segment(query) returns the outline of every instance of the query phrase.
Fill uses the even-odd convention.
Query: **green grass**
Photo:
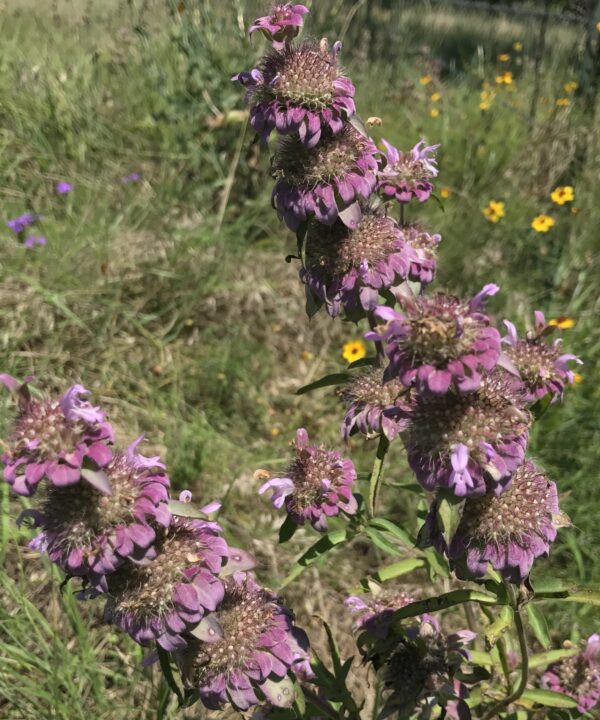
[[[307,322],[295,267],[284,262],[295,242],[269,208],[268,153],[260,152],[243,120],[241,92],[228,78],[249,65],[263,46],[257,38],[250,44],[241,29],[254,14],[247,4],[188,0],[183,14],[169,14],[163,2],[31,2],[0,13],[0,203],[3,219],[31,210],[42,213],[47,246],[26,252],[7,230],[0,230],[0,369],[19,376],[34,374],[40,385],[54,391],[81,380],[110,414],[122,444],[146,432],[148,449],[164,455],[176,488],[190,487],[198,500],[226,497],[222,518],[230,539],[253,549],[264,564],[264,580],[282,578],[288,562],[311,538],[301,532],[288,551],[277,550],[274,539],[279,521],[266,501],[256,499],[255,469],[283,467],[295,428],[305,424],[312,436],[337,444],[340,406],[328,390],[297,398],[295,388],[343,366],[340,351],[343,341],[359,337],[364,330],[320,315]],[[536,123],[529,125],[536,23],[491,22],[480,16],[394,10],[390,16],[338,2],[318,4],[315,35],[344,36],[344,60],[356,86],[361,116],[380,115],[384,124],[373,132],[407,148],[422,136],[441,144],[439,185],[452,191],[441,209],[434,201],[418,211],[418,218],[443,235],[438,287],[471,294],[492,279],[503,287],[491,306],[497,318],[514,317],[522,328],[535,308],[576,318],[576,328],[565,333],[565,345],[584,358],[583,381],[537,424],[531,451],[557,481],[574,527],[561,533],[550,561],[539,563],[544,572],[599,583],[600,427],[598,422],[600,341],[598,288],[600,208],[594,197],[600,165],[594,150],[599,138],[576,98],[567,109],[555,108],[564,83],[575,78],[583,39],[578,29],[552,28],[543,65]],[[0,714],[9,718],[79,718],[92,712],[106,718],[149,717],[162,692],[156,672],[141,668],[136,646],[102,628],[95,608],[79,609],[69,592],[60,593],[49,567],[25,546],[31,532],[12,527],[20,506],[5,495],[2,531],[0,638],[4,648],[0,675]],[[331,608],[376,558],[359,543],[352,557],[343,557],[313,598],[303,598],[302,585],[288,589],[301,615],[338,613]],[[494,82],[500,52],[510,52],[515,89],[500,88],[488,111],[479,109],[482,81]],[[587,610],[557,611],[555,628],[565,635],[595,627]],[[552,204],[548,194],[558,184],[574,185],[578,214]],[[495,226],[480,213],[492,198],[506,202],[506,216]],[[390,510],[409,516],[415,507],[390,488],[384,497]],[[534,233],[529,223],[539,212],[551,213],[557,223],[547,235]],[[391,481],[409,477],[397,447],[387,474]],[[361,469],[367,469],[373,444],[352,443]],[[72,195],[57,197],[52,184],[62,178],[76,183]],[[139,183],[123,184],[121,178],[136,170],[143,176]],[[0,402],[1,421],[11,416],[8,401]],[[520,56],[511,49],[516,39],[525,45]],[[435,79],[425,87],[418,80],[428,73]]]

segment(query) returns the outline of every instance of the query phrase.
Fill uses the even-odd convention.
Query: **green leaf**
[[[173,515],[180,517],[197,518],[206,519],[206,515],[202,513],[190,503],[185,503],[178,500],[171,499],[168,504],[168,508]]]
[[[567,602],[574,602],[597,606],[600,606],[600,590],[582,588],[577,591],[570,594],[563,598],[557,598]]]
[[[580,652],[580,648],[572,648],[566,649],[558,649],[532,655],[529,659],[529,668],[545,667],[564,658],[576,656]]]
[[[500,613],[493,623],[485,627],[484,632],[487,648],[492,649],[504,633],[514,625],[514,611],[512,607],[508,605],[504,605]]]
[[[171,691],[176,695],[180,706],[184,701],[184,697],[179,687],[174,678],[170,662],[170,654],[165,650],[156,642],[156,648],[161,669],[166,682]]]
[[[368,356],[354,361],[348,365],[348,370],[363,367],[370,367],[374,366],[377,362],[377,356]]]
[[[316,381],[301,387],[295,391],[295,395],[302,395],[323,387],[333,386],[347,383],[352,377],[349,373],[343,372],[345,373],[334,373],[323,377]]]
[[[497,596],[490,593],[477,590],[463,589],[448,592],[442,595],[411,603],[395,611],[394,616],[394,624],[403,619],[427,613],[437,612],[459,604],[467,602],[476,602],[485,605],[499,605]]]
[[[530,626],[536,638],[543,648],[547,650],[551,645],[547,623],[545,618],[539,607],[530,602],[527,606],[527,613]]]
[[[441,531],[447,546],[449,547],[456,532],[462,516],[462,510],[464,506],[464,499],[458,498],[450,492],[445,492],[437,499],[437,518],[440,531]]]
[[[365,531],[367,535],[371,540],[375,546],[382,550],[382,551],[392,555],[399,555],[400,551],[397,546],[388,541],[382,533],[376,529],[368,526]]]
[[[492,666],[495,664],[493,659],[490,654],[486,652],[475,650],[469,650],[469,654],[472,662],[477,665],[486,667],[488,666]]]
[[[282,544],[290,540],[295,533],[298,528],[298,526],[292,519],[290,515],[287,515],[279,530],[279,543]]]
[[[316,297],[307,285],[305,288],[305,293],[306,299],[305,310],[308,317],[311,318],[318,312],[324,303],[320,298]]]
[[[422,558],[407,558],[380,569],[372,575],[372,578],[377,581],[382,583],[411,572],[416,569],[424,567],[427,562]]]
[[[294,679],[294,708],[297,718],[304,718],[306,714],[306,703],[304,695],[301,688],[300,684],[297,679]]]
[[[323,536],[306,551],[292,566],[288,574],[284,579],[280,587],[284,588],[304,571],[304,569],[312,564],[322,557],[334,547],[345,542],[348,538],[346,529],[340,529],[329,533]]]
[[[549,707],[564,708],[577,708],[577,701],[563,694],[543,689],[526,689],[521,696],[522,699]]]
[[[429,574],[431,579],[435,578],[436,574],[446,578],[450,576],[449,570],[446,562],[443,556],[436,550],[430,547],[425,549],[424,553],[429,569]]]
[[[414,548],[416,544],[416,538],[409,532],[388,519],[375,517],[369,521],[369,526],[381,531],[388,532],[409,548]]]
[[[530,409],[534,417],[535,421],[539,420],[548,410],[551,404],[553,394],[549,393],[541,398],[532,405]]]

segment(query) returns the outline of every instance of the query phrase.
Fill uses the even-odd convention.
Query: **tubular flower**
[[[297,36],[304,22],[304,15],[309,12],[308,8],[301,4],[284,3],[286,4],[278,4],[273,7],[270,15],[264,16],[256,19],[249,29],[250,34],[258,30],[262,32],[266,39],[272,42],[274,48],[279,49],[285,47],[287,43]]]
[[[488,562],[510,582],[518,583],[527,577],[536,558],[548,555],[551,543],[555,540],[558,528],[569,524],[568,518],[559,509],[556,487],[532,461],[526,461],[513,473],[511,485],[498,497],[489,493],[479,498],[467,498],[461,520],[448,548],[436,528],[436,506],[435,501],[428,517],[427,525],[435,545],[448,556],[459,578],[468,579],[481,577],[486,573]]]
[[[258,67],[249,72],[243,72],[233,78],[246,87],[246,101],[250,106],[250,123],[265,142],[273,130],[283,134],[297,134],[305,147],[312,148],[321,140],[322,128],[327,127],[334,135],[344,128],[344,122],[356,112],[353,98],[355,90],[350,79],[341,74],[337,64],[337,58],[341,45],[337,42],[330,53],[325,44],[303,43],[295,47],[287,46],[282,51],[275,51],[264,57]]]
[[[373,192],[376,182],[377,160],[377,149],[370,139],[362,135],[351,126],[346,125],[339,133],[323,132],[319,145],[308,149],[297,136],[290,136],[281,140],[273,161],[273,170],[276,181],[272,198],[274,206],[290,229],[296,231],[304,220],[314,216],[317,221],[331,226],[338,217],[349,227],[356,227],[361,217],[361,211],[358,201],[359,197],[366,198]]]
[[[400,227],[392,218],[366,209],[355,229],[349,229],[339,218],[330,228],[314,221],[310,223],[305,240],[305,262],[300,271],[300,278],[325,305],[329,314],[334,317],[343,309],[352,319],[359,319],[378,305],[380,292],[387,289],[393,289],[407,279],[418,279],[428,283],[432,280],[435,270],[435,237],[411,228]]]
[[[385,165],[378,175],[378,187],[387,198],[395,198],[398,202],[407,203],[415,196],[422,203],[429,198],[433,190],[431,179],[437,176],[438,172],[436,160],[434,154],[439,145],[427,146],[424,140],[419,141],[409,152],[401,152],[384,140],[382,142],[386,149],[385,158]]]
[[[39,400],[31,398],[27,381],[21,385],[13,378],[7,375],[0,375],[0,381],[18,396],[20,412],[13,426],[13,431],[2,459],[4,466],[4,478],[17,494],[29,496],[33,494],[39,482],[45,477],[54,485],[61,487],[78,483],[82,476],[82,467],[87,460],[97,467],[103,467],[111,461],[112,453],[109,444],[113,442],[113,431],[103,412],[81,397],[89,393],[82,385],[74,385],[58,400],[47,399]]]
[[[258,585],[247,575],[237,573],[226,581],[224,597],[216,612],[206,616],[194,631],[187,648],[175,655],[185,686],[198,690],[202,702],[209,709],[219,709],[229,701],[236,710],[243,711],[264,700],[274,707],[290,707],[294,700],[293,676],[297,675],[304,680],[311,676],[308,652],[308,640],[304,632],[293,624],[293,613],[283,606],[277,596]]]
[[[292,520],[301,526],[307,519],[316,530],[324,532],[327,528],[327,517],[338,515],[341,510],[351,515],[357,511],[357,502],[352,493],[352,486],[356,479],[356,473],[353,463],[347,459],[343,459],[339,452],[320,446],[309,445],[309,438],[306,430],[302,428],[297,431],[295,444],[296,456],[287,469],[286,476],[272,478],[262,485],[259,490],[260,495],[269,489],[273,489],[272,504],[277,510],[284,506]]]
[[[161,470],[165,467],[155,458],[145,458],[134,451],[141,438],[129,447],[127,453],[117,453],[104,469],[107,483],[104,487],[81,483],[64,487],[50,486],[39,511],[24,511],[23,516],[31,515],[43,532],[33,541],[44,548],[50,559],[68,574],[78,576],[91,576],[96,583],[97,578],[113,571],[128,558],[136,562],[154,558],[155,526],[169,527],[171,519],[168,504],[169,477]]]
[[[550,343],[546,339],[559,325],[546,323],[544,315],[541,311],[535,311],[535,329],[528,333],[525,339],[519,339],[514,325],[511,321],[504,320],[508,333],[502,340],[505,345],[504,352],[519,373],[526,391],[526,400],[532,403],[550,393],[553,401],[562,397],[565,385],[574,383],[575,374],[567,365],[571,361],[582,364],[577,355],[561,352],[561,340],[557,339]]]
[[[399,312],[385,306],[379,306],[374,313],[388,323],[368,333],[365,337],[384,342],[386,354],[390,361],[385,378],[399,377],[400,381],[408,387],[414,385],[420,393],[441,395],[453,388],[462,393],[473,392],[479,387],[483,373],[492,369],[500,358],[500,336],[497,330],[490,326],[489,318],[479,311],[485,298],[496,293],[499,288],[492,284],[485,286],[469,303],[452,296],[439,294],[434,296],[403,299],[403,310]]]
[[[580,713],[585,713],[593,709],[600,700],[600,635],[594,634],[588,638],[585,649],[575,656],[566,658],[552,665],[547,669],[542,678],[543,687],[566,695],[577,701],[577,708]]]
[[[437,487],[450,488],[458,497],[483,495],[489,485],[497,496],[506,488],[513,473],[523,461],[531,419],[530,413],[526,410],[519,386],[509,374],[501,369],[483,378],[479,391],[468,395],[451,392],[444,395],[414,395],[408,411],[400,411],[409,421],[403,436],[410,466],[425,489],[432,491]]]
[[[406,420],[397,417],[397,409],[403,407],[402,398],[406,391],[405,387],[396,379],[384,384],[383,377],[383,370],[378,368],[372,368],[356,376],[340,391],[340,395],[346,406],[346,410],[341,429],[342,437],[347,440],[358,431],[369,437],[383,434],[391,441],[406,424]]]
[[[357,615],[353,628],[355,632],[365,630],[378,639],[386,639],[392,623],[395,611],[415,601],[411,595],[402,591],[379,588],[377,592],[365,598],[357,596],[350,596],[344,601],[344,605],[353,613]]]
[[[219,534],[221,530],[217,523],[174,516],[168,529],[159,533],[155,541],[155,556],[151,563],[140,565],[126,564],[107,577],[99,589],[109,594],[104,613],[105,621],[113,623],[139,643],[144,645],[154,640],[168,651],[184,647],[186,643],[183,635],[197,624],[207,612],[214,611],[222,600],[224,592],[223,583],[216,575],[229,560],[230,549]]]

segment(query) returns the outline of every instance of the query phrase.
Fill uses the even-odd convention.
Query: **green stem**
[[[327,703],[327,701],[318,696],[315,692],[306,685],[300,686],[305,697],[310,703],[323,712],[324,715],[332,720],[339,720],[340,716],[338,712]]]
[[[514,588],[510,587],[510,591],[514,613],[515,623],[521,656],[521,674],[518,685],[513,692],[493,706],[482,718],[482,720],[490,720],[498,716],[501,711],[520,698],[526,688],[529,671],[529,658],[527,642],[524,626],[518,605],[517,598]]]
[[[382,342],[374,340],[377,356],[377,366],[380,367],[384,366],[385,355]],[[377,322],[372,312],[368,312],[368,319],[371,330],[376,330]]]
[[[385,457],[389,448],[389,440],[382,434],[380,437],[376,455],[370,477],[369,490],[369,510],[371,517],[375,517],[378,495],[382,477],[382,473]]]

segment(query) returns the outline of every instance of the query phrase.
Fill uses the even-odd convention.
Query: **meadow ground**
[[[283,468],[295,427],[307,426],[312,436],[337,444],[341,407],[328,389],[297,398],[294,389],[345,365],[340,353],[344,342],[360,338],[364,329],[319,315],[308,322],[296,266],[284,262],[295,242],[269,208],[268,153],[259,149],[247,127],[240,90],[228,78],[251,65],[262,45],[248,42],[243,30],[257,8],[244,2],[31,1],[0,4],[0,203],[3,221],[29,210],[43,215],[35,230],[49,242],[29,249],[3,225],[0,231],[0,369],[20,377],[33,373],[42,387],[56,391],[75,381],[84,383],[109,413],[122,443],[146,432],[148,448],[166,459],[175,488],[190,488],[198,499],[225,498],[221,519],[229,536],[255,552],[263,564],[262,579],[276,585],[290,560],[309,542],[309,533],[298,533],[284,552],[277,548],[275,531],[280,522],[266,500],[256,498],[255,470]],[[470,294],[492,280],[503,288],[490,307],[497,318],[510,317],[523,329],[536,309],[576,320],[564,336],[565,345],[584,359],[580,382],[536,424],[532,453],[559,483],[573,527],[562,532],[550,559],[541,563],[541,573],[600,583],[599,475],[600,336],[598,286],[600,274],[598,129],[575,91],[583,40],[582,28],[550,25],[535,93],[534,70],[539,24],[445,11],[383,10],[340,1],[317,7],[316,28],[344,41],[343,60],[356,86],[359,113],[383,119],[372,131],[406,149],[422,137],[440,145],[439,201],[412,213],[443,236],[437,287]],[[28,719],[147,718],[166,693],[155,670],[140,667],[140,649],[102,626],[94,608],[78,608],[69,592],[60,594],[49,567],[26,547],[31,531],[14,527],[20,504],[11,499],[2,487],[0,594],[0,717]],[[309,570],[310,595],[301,579],[285,591],[318,637],[317,613],[348,629],[334,607],[376,559],[358,543],[337,559],[336,571]],[[591,611],[572,606],[553,613],[553,630],[565,636],[594,629]],[[398,499],[392,486],[385,495],[389,511],[412,522],[416,502]],[[396,450],[386,472],[389,481],[409,480],[402,454]],[[552,202],[550,192],[560,184],[574,187],[574,201],[561,206]],[[546,234],[531,228],[532,218],[544,212],[556,221]],[[504,202],[504,215],[492,223],[481,212],[492,201]],[[362,470],[373,448],[352,443]],[[66,196],[55,193],[59,180],[74,184]],[[3,399],[0,420],[5,424],[12,410]]]

